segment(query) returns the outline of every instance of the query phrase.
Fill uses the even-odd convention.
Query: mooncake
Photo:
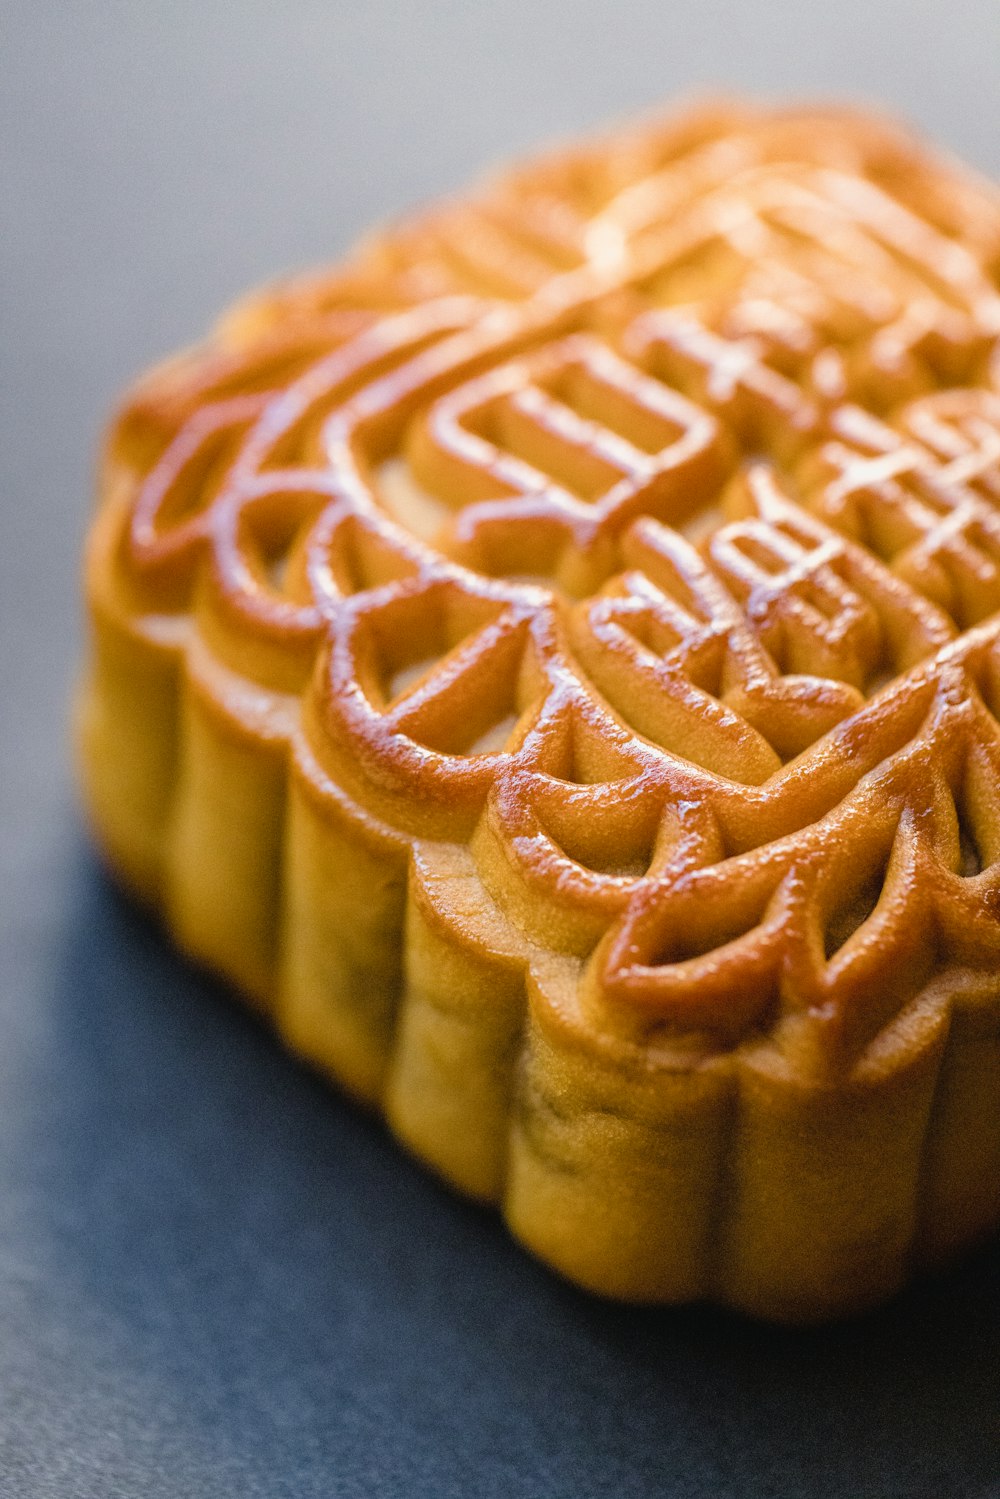
[[[290,1049],[382,1114],[401,1141],[464,1194],[496,1204],[522,1243],[580,1286],[630,1302],[716,1301],[768,1319],[809,1322],[862,1310],[993,1230],[1000,1207],[1000,194],[896,125],[850,111],[769,108],[706,103],[543,157],[380,232],[338,268],[277,283],[235,305],[202,344],[153,370],[128,393],[108,432],[84,571],[91,644],[77,704],[78,757],[87,813],[108,862],[127,887],[158,911],[173,941],[262,1010]]]

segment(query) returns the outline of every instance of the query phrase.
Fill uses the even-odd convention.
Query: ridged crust
[[[271,288],[231,312],[204,346],[151,373],[128,398],[108,438],[86,569],[93,649],[80,697],[79,745],[86,800],[98,838],[126,883],[162,911],[175,940],[266,1010],[290,1046],[384,1113],[400,1138],[466,1193],[497,1203],[524,1242],[572,1278],[607,1295],[658,1302],[710,1298],[777,1319],[812,1320],[859,1309],[993,1228],[1000,1211],[1000,198],[885,123],[844,113],[768,112],[727,105],[704,108],[544,160],[370,242],[344,270]]]

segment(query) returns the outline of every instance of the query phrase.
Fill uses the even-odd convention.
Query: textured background
[[[328,1095],[210,983],[188,971],[106,883],[80,834],[66,761],[66,698],[81,645],[75,573],[97,431],[116,389],[148,360],[195,336],[220,305],[254,280],[337,253],[367,225],[522,148],[709,85],[885,100],[983,168],[1000,173],[1000,7],[995,0],[847,0],[815,7],[801,0],[497,1],[488,5],[189,0],[171,4],[30,0],[0,5],[0,311],[2,376],[0,624],[0,1491],[6,1499],[395,1496],[540,1496],[860,1496],[968,1499],[1000,1494],[1000,1254],[993,1248],[873,1318],[816,1334],[784,1334],[702,1311],[651,1314],[601,1306],[558,1283],[510,1244],[493,1217],[452,1199],[353,1108]]]

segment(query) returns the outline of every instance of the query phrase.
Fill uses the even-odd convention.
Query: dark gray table
[[[339,252],[363,227],[515,150],[713,81],[761,90],[881,97],[988,170],[1000,171],[1000,9],[995,0],[852,0],[817,8],[797,0],[448,4],[80,3],[30,0],[0,7],[2,214],[2,707],[0,721],[0,1496],[147,1496],[505,1496],[849,1496],[960,1498],[1000,1494],[1000,1255],[994,1248],[866,1321],[808,1335],[764,1330],[718,1314],[619,1311],[576,1294],[519,1253],[492,1217],[455,1200],[395,1148],[376,1124],[321,1088],[209,982],[188,970],[104,880],[78,827],[67,764],[65,706],[80,639],[75,573],[96,433],[116,388],[150,358],[193,336],[224,301],[258,278]]]

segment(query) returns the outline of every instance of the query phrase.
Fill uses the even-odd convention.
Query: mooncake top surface
[[[205,344],[151,374],[129,397],[109,438],[109,503],[121,517],[115,581],[120,609],[168,650],[195,625],[222,671],[264,737],[300,723],[319,764],[368,816],[406,838],[466,846],[479,891],[537,950],[577,964],[576,1008],[624,1046],[693,1042],[713,1052],[766,1034],[807,1070],[852,1067],[927,986],[1000,963],[1000,197],[890,124],[847,113],[757,110],[727,104],[702,108],[546,158],[381,234],[340,269],[276,286],[238,305]]]

